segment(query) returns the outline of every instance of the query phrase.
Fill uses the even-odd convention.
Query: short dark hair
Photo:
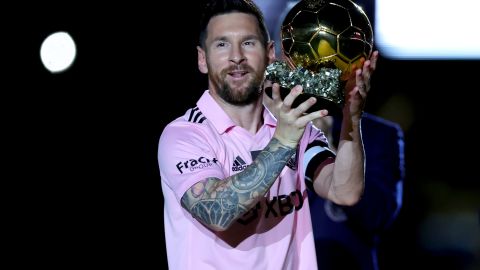
[[[251,0],[207,0],[205,6],[204,11],[200,20],[199,39],[199,43],[202,48],[205,48],[205,43],[207,36],[207,28],[208,24],[213,17],[220,15],[236,12],[244,13],[253,15],[257,20],[260,28],[262,41],[265,47],[270,39],[269,34],[266,27],[263,14],[256,4]]]

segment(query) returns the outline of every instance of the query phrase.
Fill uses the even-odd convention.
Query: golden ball
[[[284,19],[281,30],[282,49],[287,61],[292,68],[300,66],[312,71],[317,71],[322,67],[339,68],[342,72],[342,79],[348,78],[353,66],[359,67],[365,59],[369,58],[373,49],[373,33],[370,21],[360,6],[349,0],[302,0],[291,9]]]

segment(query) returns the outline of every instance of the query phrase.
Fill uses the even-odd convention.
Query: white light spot
[[[69,34],[65,32],[56,32],[47,37],[41,45],[40,54],[42,62],[46,69],[53,73],[56,73],[64,71],[70,67],[74,60],[76,55],[76,49],[75,42]]]
[[[375,15],[375,38],[381,53],[388,57],[399,59],[480,59],[480,32],[478,28],[478,11],[480,7],[480,0],[456,0],[454,4],[449,0],[404,0],[400,1],[388,0],[376,0]]]

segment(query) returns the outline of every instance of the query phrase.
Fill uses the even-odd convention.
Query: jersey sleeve
[[[210,177],[215,177],[221,179],[226,178],[214,150],[215,145],[203,129],[188,123],[174,123],[167,126],[160,137],[158,149],[158,157],[161,179],[174,193],[179,203],[186,191],[196,183]]]
[[[309,189],[313,191],[313,183],[314,175],[317,169],[321,164],[325,164],[332,163],[335,158],[335,154],[330,148],[327,140],[323,132],[316,128],[312,125],[308,125],[303,139],[304,141],[299,154],[300,156],[299,161],[303,163],[301,167],[304,176],[306,185]]]

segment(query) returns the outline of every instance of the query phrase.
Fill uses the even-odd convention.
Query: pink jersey
[[[240,269],[244,270],[259,269],[265,270],[294,269],[317,269],[308,199],[304,180],[302,162],[298,163],[294,160],[302,160],[304,151],[308,143],[316,139],[326,140],[322,133],[309,125],[301,141],[298,155],[289,162],[264,198],[254,207],[224,232],[213,232],[203,225],[181,206],[180,200],[186,191],[194,184],[209,177],[222,179],[243,171],[269,142],[273,135],[277,122],[266,109],[264,113],[264,124],[255,135],[236,125],[213,99],[207,89],[200,99],[195,108],[188,110],[186,114],[167,125],[163,132],[159,143],[158,156],[164,200],[164,212],[165,234],[169,269]]]

